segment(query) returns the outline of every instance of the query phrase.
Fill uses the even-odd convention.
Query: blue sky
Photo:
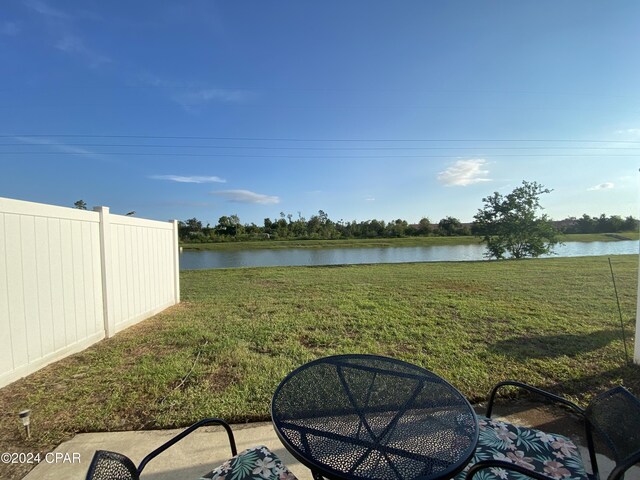
[[[244,224],[278,216],[280,211],[308,217],[322,208],[333,220],[406,219],[415,223],[424,215],[436,222],[448,214],[468,222],[492,191],[509,192],[523,180],[537,181],[554,190],[542,200],[552,218],[602,213],[639,216],[640,68],[635,49],[640,42],[640,4],[636,1],[597,2],[421,1],[145,1],[130,2],[17,0],[4,3],[0,23],[0,196],[68,206],[78,199],[123,213],[133,210],[141,217],[161,219],[196,217],[213,225],[221,215],[238,214]]]

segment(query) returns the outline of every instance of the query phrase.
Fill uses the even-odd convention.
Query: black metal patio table
[[[478,422],[472,407],[462,394],[446,381],[426,369],[391,358],[369,355],[341,355],[318,359],[302,366],[291,373],[280,383],[273,397],[271,411],[275,431],[286,448],[302,463],[311,469],[315,479],[354,480],[388,479],[393,480],[433,480],[450,478],[461,472],[472,457],[478,438]]]

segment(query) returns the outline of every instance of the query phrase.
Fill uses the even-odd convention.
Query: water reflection
[[[480,244],[465,245],[418,247],[339,248],[333,249],[306,249],[302,248],[225,251],[206,251],[198,252],[186,251],[180,254],[180,270],[199,269],[271,266],[300,266],[323,265],[418,262],[453,261],[471,261],[484,260],[485,247]],[[618,241],[616,242],[570,242],[556,247],[556,256],[565,257],[607,255],[638,254],[639,241]]]

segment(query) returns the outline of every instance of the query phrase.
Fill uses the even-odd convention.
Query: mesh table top
[[[277,388],[272,401],[272,420],[277,434],[287,449],[304,464],[323,477],[337,479],[354,479],[431,480],[449,478],[463,469],[472,456],[478,437],[478,423],[473,409],[460,392],[440,377],[420,367],[389,358],[369,355],[343,355],[324,358],[306,364],[289,374]]]

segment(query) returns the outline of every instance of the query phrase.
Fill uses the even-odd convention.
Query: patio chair
[[[627,469],[640,462],[640,400],[623,387],[616,387],[594,398],[587,408],[583,409],[564,398],[520,382],[506,381],[497,384],[491,392],[485,417],[479,416],[480,432],[477,448],[472,461],[455,480],[505,480],[509,479],[564,480],[595,480],[600,479],[594,446],[594,435],[609,449],[616,466],[609,475],[607,480],[622,480]],[[587,444],[591,466],[591,473],[587,472],[576,445],[568,437],[490,419],[497,390],[505,386],[514,386],[539,395],[567,408],[584,421]]]
[[[208,418],[194,424],[144,457],[137,468],[132,460],[124,455],[114,452],[100,450],[95,453],[86,476],[86,480],[139,480],[142,472],[148,462],[194,431],[201,427],[209,425],[220,425],[224,427],[227,433],[231,450],[233,457],[210,472],[202,476],[197,480],[218,479],[222,480],[226,477],[235,480],[297,480],[277,456],[264,446],[259,446],[248,449],[238,454],[233,433],[230,426],[223,420],[215,418]]]

